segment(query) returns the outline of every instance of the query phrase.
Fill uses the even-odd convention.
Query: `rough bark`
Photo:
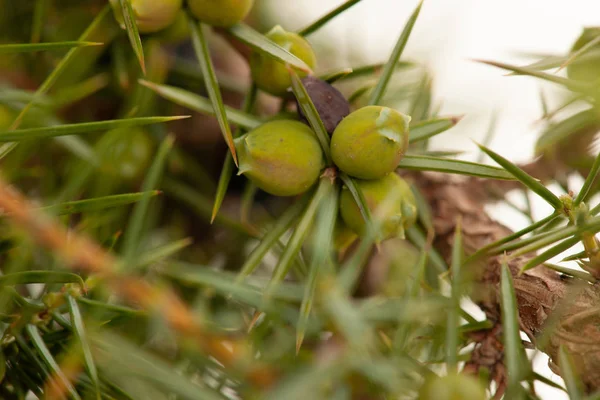
[[[568,278],[547,268],[539,266],[519,275],[520,268],[532,256],[522,256],[508,261],[513,277],[519,308],[521,328],[529,336],[536,347],[551,356],[550,367],[559,375],[561,370],[557,360],[559,346],[564,346],[574,358],[575,364],[588,392],[600,390],[600,285],[587,283]],[[434,245],[449,262],[453,237],[457,219],[461,218],[464,247],[468,254],[511,233],[509,229],[488,216],[484,208],[490,197],[487,184],[479,179],[454,179],[444,175],[426,173],[411,176],[427,198],[432,208],[436,237]],[[503,256],[488,257],[484,262],[473,266],[475,282],[472,298],[495,324],[491,330],[476,333],[473,337],[477,344],[471,360],[465,365],[468,371],[474,372],[481,367],[487,367],[501,388],[505,378],[501,332],[499,298],[500,269]]]

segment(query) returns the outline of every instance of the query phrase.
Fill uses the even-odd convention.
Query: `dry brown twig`
[[[200,349],[211,355],[226,366],[239,367],[243,369],[249,381],[260,387],[267,387],[275,380],[274,371],[264,368],[252,360],[248,345],[242,339],[232,339],[213,334],[204,329],[201,321],[181,300],[174,292],[152,286],[141,278],[125,275],[117,269],[118,260],[94,242],[82,235],[67,230],[60,223],[37,210],[33,204],[0,176],[0,215],[4,214],[16,225],[24,229],[35,238],[38,243],[51,250],[61,258],[69,268],[93,274],[97,277],[105,280],[108,285],[125,300],[142,308],[160,312],[173,330],[198,345]]]

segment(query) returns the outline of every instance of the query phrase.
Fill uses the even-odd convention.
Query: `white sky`
[[[474,159],[477,155],[471,139],[482,140],[487,129],[489,119],[494,110],[499,112],[497,133],[490,146],[496,151],[515,162],[528,161],[533,154],[533,146],[540,126],[533,123],[541,116],[540,89],[556,104],[558,92],[554,86],[526,77],[507,77],[505,71],[469,61],[473,59],[486,59],[524,65],[526,60],[518,54],[526,53],[565,54],[584,26],[600,26],[600,0],[425,0],[421,13],[405,51],[406,57],[426,64],[433,71],[435,99],[443,101],[442,115],[466,114],[465,118],[456,128],[434,140],[434,147],[467,150],[471,152],[466,158]],[[406,20],[419,1],[413,0],[364,0],[310,38],[314,41],[335,41],[330,55],[338,68],[358,64],[353,61],[381,62],[386,60]],[[344,1],[337,0],[260,0],[273,5],[276,20],[289,30],[300,28]],[[518,213],[506,207],[497,207],[489,211],[515,230],[523,227],[526,222]],[[544,399],[566,399],[562,393],[540,384],[537,393]],[[562,381],[546,367],[547,358],[542,355],[536,358],[536,364],[540,372],[556,381]],[[533,198],[535,216],[540,218],[548,215],[549,206]],[[520,198],[513,195],[515,202],[520,202]]]

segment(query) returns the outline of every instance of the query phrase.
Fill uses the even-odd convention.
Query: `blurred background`
[[[432,78],[433,103],[439,106],[439,115],[464,115],[463,120],[449,132],[432,138],[431,149],[459,149],[466,152],[459,157],[474,161],[480,157],[472,141],[484,141],[490,126],[494,127],[494,134],[489,143],[492,149],[514,162],[524,163],[533,159],[535,141],[544,126],[538,121],[542,115],[542,95],[550,108],[557,106],[567,94],[555,85],[527,77],[507,76],[506,71],[472,61],[478,59],[500,61],[516,65],[526,65],[541,55],[566,55],[584,26],[600,26],[600,2],[592,0],[563,1],[553,0],[515,0],[493,1],[463,0],[426,0],[403,56],[403,60],[415,60],[425,65]],[[419,1],[366,0],[353,7],[309,39],[320,53],[318,72],[359,65],[385,62],[404,23]],[[299,29],[342,2],[338,0],[259,0],[260,21],[267,30],[276,20],[289,30]],[[528,225],[524,216],[506,205],[490,206],[490,213],[514,230]],[[563,381],[548,369],[546,355],[529,353],[540,373],[557,382]],[[531,197],[535,218],[543,218],[551,212],[548,205],[539,199]],[[566,398],[561,392],[538,383],[541,398]],[[516,193],[510,199],[517,205],[525,205],[522,196]],[[570,253],[580,252],[582,248],[575,246]],[[572,182],[576,188],[582,182]],[[576,263],[567,266],[577,268]]]

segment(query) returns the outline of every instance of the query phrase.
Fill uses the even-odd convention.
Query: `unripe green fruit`
[[[442,377],[432,377],[427,379],[419,392],[418,400],[484,400],[487,398],[485,389],[475,377],[462,374],[460,375],[450,375]]]
[[[262,53],[257,52],[253,52],[250,57],[250,65],[252,77],[257,86],[261,89],[271,94],[278,96],[284,95],[291,84],[291,79],[288,71],[286,65]],[[294,33],[286,31],[279,26],[277,26],[265,35],[270,39],[296,56],[303,61],[312,69],[316,64],[316,57],[309,43],[302,37]],[[298,75],[301,77],[307,76],[306,72],[298,71]]]
[[[322,151],[313,131],[306,125],[298,121],[286,120],[277,120],[264,123],[235,141],[239,164],[239,174],[243,174],[253,181],[257,187],[271,194],[281,196],[290,196],[302,193],[309,189],[317,180],[324,165]]]
[[[407,182],[394,173],[390,173],[383,178],[376,180],[355,180],[355,183],[361,191],[369,208],[374,224],[381,224],[376,239],[380,241],[393,237],[400,236],[416,221],[417,214],[416,201]],[[348,188],[344,187],[340,197],[340,213],[346,225],[360,235],[364,235],[366,231],[366,223],[355,200]]]
[[[248,14],[252,8],[254,0],[188,0],[188,5],[193,15],[201,21],[210,25],[221,27],[229,27],[243,20]]]
[[[567,66],[567,74],[569,78],[589,82],[596,80],[600,78],[600,44],[597,44]],[[571,49],[571,53],[576,52],[591,41],[600,36],[600,28],[596,27],[584,28],[582,33],[578,38]]]
[[[395,170],[408,146],[408,137],[409,125],[411,118],[388,107],[376,106],[367,106],[353,112],[341,121],[333,133],[331,144],[331,154],[333,161],[339,169],[351,176],[362,179],[378,179]]]
[[[167,27],[173,23],[182,7],[182,0],[129,0],[131,4],[136,20],[137,27],[140,33],[151,33],[159,31]],[[110,0],[116,19],[123,26],[123,16],[121,6],[119,0]]]
[[[111,137],[106,138],[102,145],[107,149],[103,153],[102,161],[107,170],[125,180],[133,180],[142,177],[146,172],[151,162],[153,153],[153,144],[149,136],[144,130],[137,128],[130,128],[132,129],[115,130],[108,133]]]

